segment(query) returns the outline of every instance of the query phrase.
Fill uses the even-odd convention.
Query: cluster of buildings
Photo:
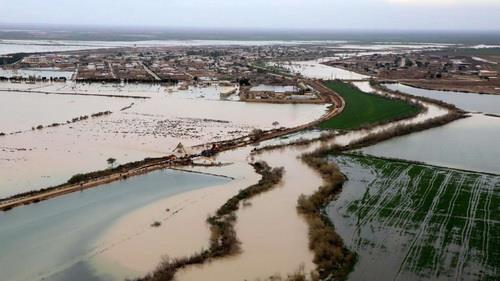
[[[245,101],[254,102],[265,102],[288,103],[322,103],[324,102],[316,90],[303,82],[299,82],[292,85],[267,85],[263,84],[251,87],[244,88],[240,90],[240,99]]]
[[[40,69],[49,68],[55,68],[63,70],[73,71],[78,62],[78,57],[68,54],[56,54],[50,53],[48,54],[34,54],[23,57],[20,61],[16,63],[16,67],[21,68],[36,68]]]
[[[144,47],[140,48],[130,47],[107,49],[102,49],[23,55],[13,63],[9,62],[8,67],[20,69],[49,68],[75,72],[75,80],[85,82],[119,82],[123,81],[138,82],[162,82],[175,83],[189,81],[213,81],[217,80],[236,81],[242,78],[258,81],[259,84],[267,81],[252,65],[256,62],[279,60],[283,61],[312,58],[320,56],[333,55],[332,51],[324,46],[278,45],[269,45],[267,46],[190,46],[168,47]]]
[[[408,53],[404,54],[377,54],[366,56],[354,57],[329,63],[331,65],[387,79],[433,79],[448,78],[473,77],[487,79],[497,79],[498,73],[490,64],[480,61],[475,60],[471,57],[463,56],[456,56],[420,53]]]

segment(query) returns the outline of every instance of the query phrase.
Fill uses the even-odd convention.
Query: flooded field
[[[41,125],[45,127],[54,123],[64,123],[78,117],[106,111],[110,111],[115,112],[137,101],[130,99],[119,99],[107,97],[92,97],[61,95],[49,95],[38,93],[30,93],[6,92],[0,91],[0,103],[3,107],[0,111],[0,132],[7,134],[22,131],[29,131],[33,128]]]
[[[322,178],[297,157],[327,144],[346,145],[369,134],[402,124],[415,124],[447,114],[449,110],[424,102],[427,110],[409,119],[352,132],[324,142],[313,142],[310,146],[285,148],[253,155],[251,146],[221,153],[215,160],[228,164],[220,167],[197,167],[192,170],[226,175],[221,177],[165,170],[12,210],[0,216],[0,271],[6,280],[122,280],[128,277],[138,277],[150,272],[166,256],[174,258],[192,254],[208,246],[210,235],[206,218],[238,191],[258,181],[259,177],[247,163],[262,159],[272,166],[286,168],[283,180],[277,187],[245,202],[237,212],[236,229],[242,252],[201,266],[184,268],[176,276],[178,280],[251,280],[268,277],[276,273],[285,275],[302,267],[308,272],[315,268],[314,256],[308,246],[308,226],[296,209],[298,196],[312,194],[322,183]],[[169,155],[179,142],[187,146],[239,137],[254,130],[297,126],[316,120],[326,112],[327,105],[244,103],[235,96],[222,100],[219,86],[191,87],[186,90],[151,84],[80,84],[69,82],[28,84],[0,83],[0,103],[7,108],[0,113],[0,131],[21,133],[0,137],[0,197],[62,183],[74,174],[108,168],[106,159],[113,157],[121,164],[145,158]],[[349,247],[361,256],[350,280],[371,280],[374,275],[384,280],[466,280],[473,279],[494,280],[500,257],[494,250],[499,247],[499,236],[500,176],[371,158],[343,156],[335,159],[349,179],[338,199],[327,208],[328,214]],[[443,127],[395,139],[364,149],[365,153],[422,161],[449,167],[500,173],[497,160],[500,155],[491,152],[500,136],[495,129],[500,119],[478,114]],[[367,80],[367,76],[321,64],[321,60],[293,62],[285,66],[307,77],[324,79]],[[39,130],[31,130],[32,126],[51,124],[109,109],[112,114]],[[321,136],[322,130],[311,130],[259,144],[280,144]],[[359,46],[361,50],[398,51],[402,46],[380,44],[372,48]],[[79,45],[76,41],[74,48],[121,47],[121,43]],[[368,93],[374,92],[368,82],[356,82],[357,86]],[[483,109],[472,110],[490,113],[497,109],[486,102]],[[152,46],[164,46],[166,42],[143,42]],[[178,44],[193,45],[206,43],[189,41]]]
[[[14,77],[21,76],[25,78],[32,77],[40,78],[41,77],[46,77],[46,79],[50,80],[50,77],[57,78],[63,77],[70,80],[74,72],[70,71],[63,71],[55,69],[19,69],[13,70],[0,68],[0,77],[5,77],[10,78]]]
[[[493,173],[500,173],[500,165],[497,161],[500,157],[500,150],[495,148],[500,137],[500,118],[488,116],[481,114],[473,114],[470,118],[455,121],[444,126],[393,139],[362,149],[363,153],[378,156],[424,162],[435,165],[461,169]],[[500,112],[500,97],[496,96],[465,93],[434,91],[426,90],[395,84],[386,84],[388,88],[419,96],[423,96],[445,101],[465,110],[496,114]]]
[[[498,209],[500,205],[500,176],[461,171],[416,164],[367,157],[351,156],[340,156],[333,159],[348,178],[338,199],[331,203],[327,209],[328,215],[333,222],[338,233],[342,236],[348,247],[359,254],[359,260],[354,270],[349,276],[349,280],[372,280],[374,275],[381,280],[497,280],[500,257],[498,252],[500,227]]]
[[[400,91],[408,94],[441,100],[455,105],[460,108],[467,111],[494,114],[500,114],[500,96],[496,95],[484,95],[471,93],[467,93],[448,91],[441,91],[421,89],[401,84],[385,84],[386,87],[392,90]]]
[[[363,75],[350,71],[321,64],[322,60],[320,58],[319,60],[305,61],[300,61],[292,62],[289,64],[282,64],[281,66],[288,69],[293,73],[299,73],[305,77],[309,78],[331,80],[337,79],[346,80],[355,80],[366,79],[370,77]]]
[[[98,237],[116,221],[130,212],[161,199],[194,190],[227,183],[230,179],[191,173],[168,170],[163,170],[78,193],[71,194],[36,204],[22,207],[0,214],[0,271],[4,280],[109,280],[109,276],[99,274],[92,270],[91,262],[94,258],[120,241],[118,240],[99,242]],[[152,216],[140,227],[142,232],[155,231],[150,225],[158,218]],[[165,215],[173,216],[176,209],[171,205],[172,212]],[[76,274],[79,279],[73,279]]]
[[[498,148],[498,141],[500,138],[500,118],[477,115],[473,115],[472,117],[456,121],[444,126],[393,139],[368,147],[362,149],[362,153],[378,156],[424,162],[435,165],[468,170],[495,173],[500,173],[500,151]]]
[[[326,110],[327,105],[314,105],[258,104],[227,100],[221,100],[218,96],[219,92],[216,86],[169,92],[166,88],[158,85],[127,85],[122,87],[109,85],[89,84],[78,86],[92,94],[144,96],[150,99],[109,98],[111,97],[48,95],[16,92],[2,104],[14,111],[5,110],[0,115],[5,115],[0,124],[19,126],[12,129],[21,130],[25,121],[28,132],[0,137],[0,198],[26,191],[63,183],[75,174],[103,169],[107,167],[106,159],[113,157],[120,163],[142,160],[146,157],[168,156],[180,141],[186,146],[237,137],[247,134],[255,128],[266,129],[275,128],[274,122],[278,122],[278,126],[291,127],[307,123],[320,117]],[[32,131],[30,126],[38,126],[42,114],[47,122],[64,122],[69,118],[78,116],[67,116],[74,107],[70,101],[81,101],[89,103],[87,107],[79,107],[77,112],[91,114],[103,109],[114,111],[111,115],[93,118],[61,126]],[[52,104],[48,102],[43,109],[36,108],[36,100],[26,100],[30,108],[15,109],[19,100],[27,99],[27,95],[37,98],[57,101]],[[47,87],[63,87],[67,90],[68,84],[54,84],[41,85]],[[27,111],[25,115],[18,114]],[[68,101],[68,105],[61,101]]]

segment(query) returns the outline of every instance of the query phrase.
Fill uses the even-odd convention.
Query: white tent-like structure
[[[176,156],[177,158],[181,158],[186,156],[190,154],[189,153],[188,151],[181,142],[180,142],[172,152],[172,154]]]

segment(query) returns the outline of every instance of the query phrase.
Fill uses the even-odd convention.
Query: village
[[[229,46],[225,47],[202,46],[196,47],[146,48],[122,48],[112,52],[107,49],[68,52],[27,54],[20,57],[18,61],[5,66],[0,74],[0,80],[15,83],[33,84],[39,82],[106,83],[125,84],[129,83],[142,84],[160,84],[166,86],[175,86],[180,90],[187,90],[190,86],[203,87],[214,85],[221,86],[220,97],[225,98],[238,93],[240,100],[249,102],[290,103],[323,103],[327,102],[310,81],[281,68],[277,74],[269,74],[270,69],[265,63],[275,60],[287,61],[295,58],[300,59],[325,55],[326,49],[319,46],[315,48],[307,48],[299,46]],[[31,70],[28,75],[25,70]]]
[[[489,94],[500,94],[500,80],[497,57],[492,57],[491,60],[472,55],[460,54],[460,51],[450,50],[446,51],[415,52],[400,54],[396,53],[384,54],[374,54],[354,57],[326,62],[326,65],[342,68],[371,76],[383,81],[394,82],[401,82],[417,87],[441,90],[445,89],[468,92],[477,92]]]
[[[73,72],[73,80],[80,82],[141,82],[176,83],[188,81],[193,81],[205,82],[221,80],[235,80],[243,78],[252,79],[264,79],[265,76],[256,74],[263,72],[251,67],[258,62],[278,59],[283,60],[304,59],[327,55],[322,48],[308,48],[297,46],[224,46],[220,47],[208,46],[199,46],[201,47],[123,48],[110,50],[106,49],[52,53],[18,54],[0,57],[0,64],[2,68],[14,70],[29,69],[66,71]],[[0,78],[14,80],[27,79],[28,77],[15,76],[7,77],[0,74]],[[38,81],[47,80],[51,77],[31,77]]]

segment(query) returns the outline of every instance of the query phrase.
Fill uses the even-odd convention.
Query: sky
[[[181,27],[208,28],[228,28],[232,29],[245,28],[270,29],[317,29],[328,30],[351,29],[374,30],[467,30],[500,31],[500,0],[15,0],[0,0],[0,24],[40,24],[156,27],[174,28]]]

